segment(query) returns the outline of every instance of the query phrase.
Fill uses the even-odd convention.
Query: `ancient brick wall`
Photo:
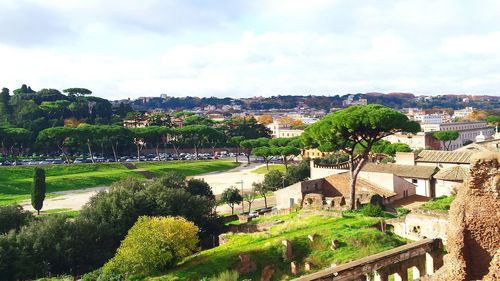
[[[476,154],[471,165],[469,180],[458,190],[457,196],[451,207],[449,214],[447,250],[449,254],[445,256],[445,266],[432,276],[432,280],[482,280],[480,279],[491,280],[492,274],[487,275],[494,256],[500,246],[500,153]]]

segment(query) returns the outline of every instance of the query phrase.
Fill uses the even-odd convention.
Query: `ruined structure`
[[[487,281],[500,280],[500,153],[475,154],[470,169],[470,173],[465,184],[459,190],[456,198],[450,209],[447,233],[447,250],[449,254],[445,256],[443,265],[441,239],[425,239],[387,251],[301,277],[295,280],[305,281],[314,280],[327,281],[367,280],[388,281],[390,275],[394,275],[394,280],[408,280],[408,269],[412,267],[414,280],[419,278],[423,281],[456,281],[483,280]]]
[[[436,273],[430,280],[482,280],[498,280],[500,274],[498,262],[499,258],[500,236],[500,153],[481,153],[474,156],[471,166],[469,178],[464,186],[458,190],[457,196],[451,207],[449,215],[447,250],[449,254],[445,256],[445,266]]]

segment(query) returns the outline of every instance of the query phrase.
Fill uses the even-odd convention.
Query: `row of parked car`
[[[160,153],[159,155],[149,154],[140,156],[140,161],[164,161],[187,160],[206,160],[224,158],[234,157],[237,155],[233,153],[227,154],[218,154],[214,155],[209,153],[201,153],[197,155],[190,153],[180,153],[179,155],[164,153]],[[59,158],[29,159],[20,159],[15,162],[6,160],[0,162],[0,166],[10,166],[14,165],[21,166],[44,165],[55,164],[67,164],[62,154]],[[84,155],[74,155],[70,161],[70,162],[75,164],[92,163],[92,159],[88,156]],[[116,162],[114,158],[107,157],[95,156],[93,160],[96,163],[101,163]],[[128,155],[130,156],[122,156],[118,158],[118,162],[137,162],[137,156]],[[243,152],[241,156],[244,156]],[[43,157],[42,155],[37,157]]]

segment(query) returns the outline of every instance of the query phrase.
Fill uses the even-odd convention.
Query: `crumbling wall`
[[[447,250],[449,254],[445,256],[445,264],[436,274],[432,276],[431,280],[482,280],[493,280],[495,273],[489,273],[489,268],[496,268],[491,263],[498,263],[492,260],[500,246],[500,200],[499,196],[500,188],[500,153],[481,154],[474,155],[468,179],[458,191],[457,196],[450,209],[449,216]]]

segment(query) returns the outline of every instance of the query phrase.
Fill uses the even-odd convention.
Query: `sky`
[[[120,99],[159,95],[237,97],[281,95],[327,95],[372,92],[409,92],[421,95],[431,95],[455,93],[500,95],[500,1],[418,0],[399,1],[315,0],[299,1],[291,0],[50,0],[0,0],[0,87],[15,89],[25,82],[34,89],[82,87],[92,90],[96,96],[112,99]]]

